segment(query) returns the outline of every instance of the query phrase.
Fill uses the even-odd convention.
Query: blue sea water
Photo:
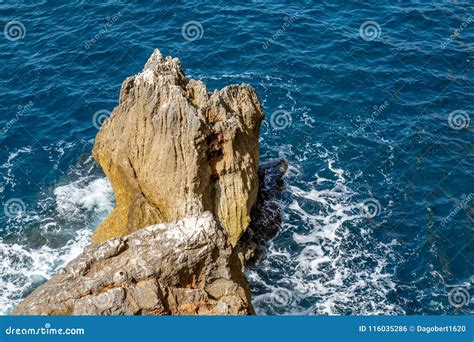
[[[282,230],[268,245],[263,259],[247,271],[257,314],[469,314],[474,310],[473,137],[474,114],[473,93],[474,4],[462,1],[432,3],[392,1],[350,2],[274,1],[218,2],[178,1],[134,2],[104,1],[97,5],[83,1],[4,1],[0,3],[0,175],[0,313],[8,313],[22,298],[80,252],[89,240],[91,232],[115,205],[110,185],[91,157],[91,147],[101,121],[116,105],[122,80],[139,72],[155,47],[164,54],[179,57],[188,76],[204,81],[211,90],[233,83],[249,83],[258,91],[266,116],[261,132],[261,162],[283,157],[290,164],[282,200]]]

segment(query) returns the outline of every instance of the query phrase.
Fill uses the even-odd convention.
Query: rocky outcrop
[[[244,315],[253,313],[248,288],[242,273],[240,261],[232,251],[226,232],[214,219],[211,213],[205,213],[195,218],[190,218],[170,223],[154,225],[138,231],[126,237],[112,239],[100,244],[91,245],[77,258],[68,264],[60,273],[38,288],[17,307],[13,314],[20,315],[167,315]]]
[[[122,86],[119,104],[101,128],[96,139],[93,154],[111,182],[116,198],[116,207],[94,233],[92,242],[99,243],[115,237],[122,237],[150,225],[198,215],[206,211],[212,212],[228,232],[230,242],[234,246],[249,224],[251,209],[256,199],[258,186],[259,129],[263,114],[255,91],[248,84],[231,85],[210,94],[202,82],[185,77],[178,58],[164,57],[156,49],[140,74],[126,79]]]
[[[13,312],[18,315],[241,315],[254,314],[250,299],[250,293],[243,272],[243,263],[257,259],[261,253],[261,245],[276,234],[280,226],[280,208],[275,199],[281,193],[286,165],[283,161],[265,165],[258,172],[259,154],[259,129],[263,114],[255,91],[248,85],[231,85],[210,94],[203,83],[186,77],[177,58],[164,57],[156,49],[140,74],[126,79],[122,86],[119,103],[98,133],[92,153],[111,182],[116,198],[116,206],[94,233],[93,242],[79,257],[72,261],[55,276],[31,293]]]

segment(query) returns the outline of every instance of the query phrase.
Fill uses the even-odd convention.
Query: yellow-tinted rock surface
[[[163,58],[159,51],[155,49],[142,72],[126,79],[122,86],[119,104],[101,128],[96,138],[93,154],[111,182],[116,198],[116,207],[93,234],[93,242],[98,243],[114,237],[122,237],[150,225],[199,215],[205,211],[211,211],[228,232],[230,242],[234,246],[250,222],[250,210],[256,199],[258,187],[259,129],[263,115],[259,101],[253,88],[245,84],[227,86],[210,94],[202,82],[186,78],[178,59],[169,57]]]

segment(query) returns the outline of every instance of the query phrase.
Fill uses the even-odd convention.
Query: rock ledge
[[[194,315],[240,315],[253,314],[248,287],[242,274],[240,261],[232,252],[226,232],[214,219],[211,213],[207,212],[197,217],[164,224],[154,225],[138,231],[124,238],[115,238],[103,243],[88,246],[80,256],[71,262],[60,272],[26,298],[13,313],[17,315]]]

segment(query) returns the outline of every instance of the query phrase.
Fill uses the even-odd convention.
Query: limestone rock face
[[[99,243],[114,237],[122,237],[150,225],[198,215],[206,211],[212,212],[228,231],[231,244],[235,244],[249,224],[251,208],[256,199],[258,190],[259,128],[263,115],[259,101],[253,88],[245,84],[227,86],[210,94],[201,81],[186,78],[178,58],[164,57],[155,49],[141,73],[126,79],[122,86],[119,104],[100,129],[96,139],[93,154],[111,182],[116,198],[116,207],[94,233],[92,242]]]
[[[162,315],[166,314],[179,315],[238,315],[253,314],[248,288],[241,271],[242,266],[228,241],[227,233],[214,219],[211,213],[207,212],[195,218],[184,219],[176,222],[154,225],[138,231],[124,238],[115,238],[103,243],[88,246],[81,255],[71,262],[59,273],[28,296],[13,312],[17,315]]]

